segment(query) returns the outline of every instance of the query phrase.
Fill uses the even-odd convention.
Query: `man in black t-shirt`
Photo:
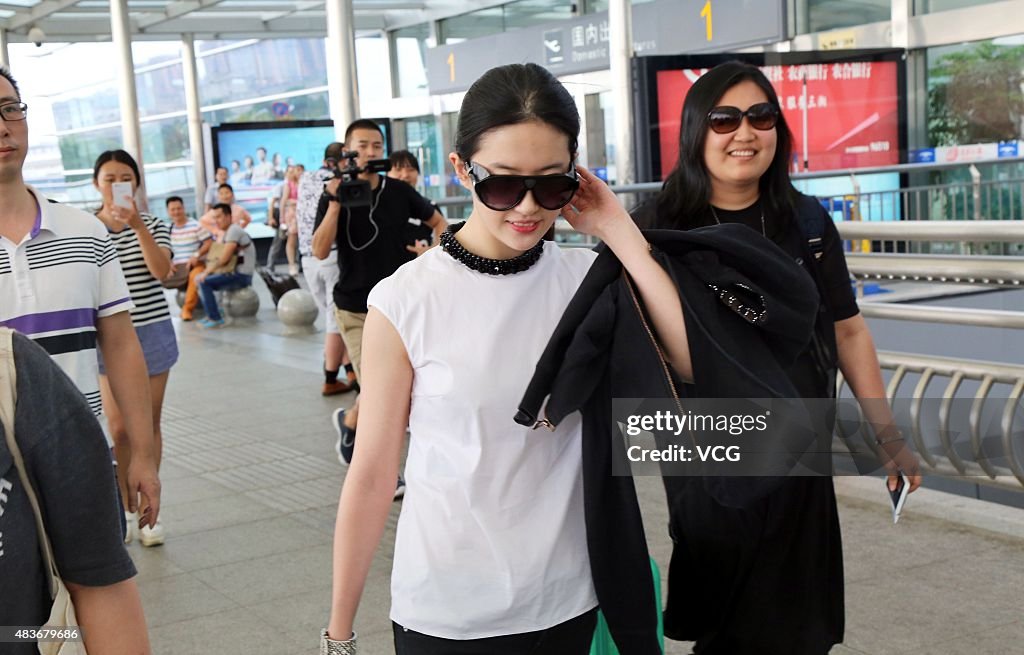
[[[358,379],[360,372],[362,331],[368,309],[366,303],[370,290],[381,280],[391,275],[403,264],[414,259],[421,250],[407,240],[407,228],[410,218],[419,219],[434,231],[435,244],[448,224],[435,207],[405,182],[372,173],[360,173],[358,178],[370,183],[371,191],[370,206],[346,207],[336,195],[340,182],[337,178],[328,183],[318,209],[312,247],[314,256],[326,258],[334,244],[337,248],[340,276],[333,292],[336,319]],[[345,149],[358,152],[357,166],[363,167],[371,160],[383,157],[383,133],[374,122],[362,119],[350,124],[345,133]],[[350,461],[358,410],[357,406],[347,413],[340,409],[335,412],[335,426],[339,434],[338,447],[339,459],[344,465]],[[400,479],[396,497],[400,495],[403,485]]]

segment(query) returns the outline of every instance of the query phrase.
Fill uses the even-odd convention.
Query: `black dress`
[[[712,498],[699,478],[665,477],[670,509],[670,530],[675,545],[668,575],[675,584],[669,588],[665,613],[665,633],[669,638],[696,642],[694,652],[700,655],[820,655],[844,639],[844,586],[840,527],[832,478],[822,477],[789,477],[774,492],[743,507],[727,507]],[[810,255],[797,220],[765,216],[766,235],[816,278],[832,322],[855,315],[858,311],[850,285],[838,231],[825,215],[824,251],[816,266],[807,261]],[[830,397],[827,376],[823,376],[811,346],[786,371],[803,398]],[[741,211],[715,210],[721,223],[742,223],[760,233],[762,210],[759,202]]]

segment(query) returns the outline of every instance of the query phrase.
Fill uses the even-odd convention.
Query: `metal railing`
[[[917,382],[910,397],[908,437],[926,472],[949,477],[967,478],[971,481],[1019,492],[1024,484],[1024,468],[1020,451],[1024,449],[1023,428],[1014,431],[1024,392],[1024,367],[991,362],[880,351],[878,355],[883,370],[892,371],[886,393],[891,404],[906,396],[900,396],[900,388],[909,376],[917,376]],[[986,403],[990,409],[995,399],[990,396],[997,384],[1009,387],[1009,392],[998,411],[998,425],[985,424]],[[957,439],[957,425],[951,424],[957,400],[969,402],[967,439]],[[849,448],[851,435],[844,430],[844,422],[839,420],[835,445],[840,449]],[[928,387],[938,378],[948,379],[940,398],[927,398]],[[966,381],[977,385],[972,398],[957,398]],[[935,428],[923,427],[925,410],[936,409]],[[879,447],[866,432],[861,434],[865,446],[880,457]],[[838,384],[840,397],[847,383],[840,374]]]

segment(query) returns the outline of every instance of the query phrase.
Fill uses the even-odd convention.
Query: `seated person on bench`
[[[197,277],[201,299],[207,316],[199,325],[205,328],[220,327],[225,324],[215,297],[215,291],[237,289],[250,286],[255,269],[256,249],[253,241],[241,226],[232,223],[231,206],[225,203],[219,203],[213,209],[218,227],[222,232],[207,255],[207,269]]]

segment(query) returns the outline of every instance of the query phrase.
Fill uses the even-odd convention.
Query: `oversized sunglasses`
[[[519,175],[498,175],[492,174],[480,165],[470,161],[466,161],[467,170],[474,183],[474,189],[481,202],[490,209],[497,211],[507,211],[521,203],[528,191],[532,192],[535,200],[542,208],[549,210],[559,210],[570,202],[579,186],[575,165],[571,164],[568,172],[548,175],[525,176]]]
[[[778,121],[780,113],[778,108],[773,103],[765,102],[752,105],[745,112],[734,106],[722,106],[712,109],[707,116],[709,126],[715,133],[726,134],[738,130],[745,116],[749,122],[750,126],[757,130],[766,131],[775,127]]]

